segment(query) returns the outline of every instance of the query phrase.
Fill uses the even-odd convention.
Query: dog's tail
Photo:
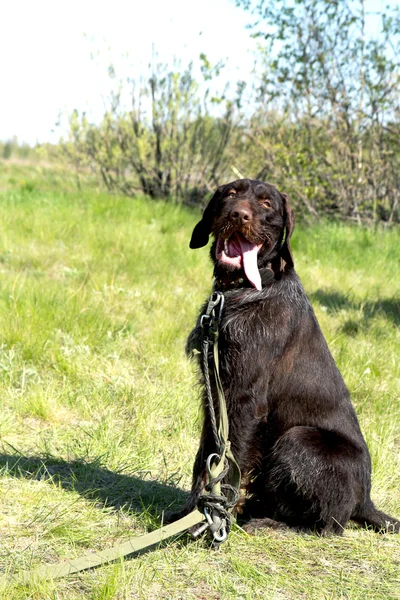
[[[400,521],[378,510],[374,505],[370,499],[369,501],[362,506],[351,518],[354,521],[364,526],[368,526],[372,527],[374,531],[382,533],[400,533]]]

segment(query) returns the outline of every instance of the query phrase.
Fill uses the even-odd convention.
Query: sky
[[[174,56],[186,63],[191,59],[197,60],[202,51],[214,65],[221,58],[227,63],[224,77],[238,79],[247,78],[253,66],[255,44],[245,27],[248,16],[230,0],[203,0],[197,3],[186,0],[115,0],[111,2],[98,0],[50,0],[2,0],[0,9],[0,139],[4,140],[16,135],[19,141],[33,144],[37,142],[56,141],[60,136],[59,129],[52,133],[60,111],[69,113],[75,108],[88,111],[94,119],[100,118],[103,108],[102,96],[107,95],[110,85],[106,67],[112,62],[123,70],[128,60],[134,73],[145,71],[155,49],[161,62],[171,61]],[[130,57],[122,62],[121,57],[127,53]]]
[[[222,59],[226,65],[221,76],[223,81],[251,80],[256,46],[246,25],[253,18],[232,0],[134,0],[1,0],[0,10],[0,140],[6,140],[16,135],[19,141],[31,144],[48,141],[56,142],[63,133],[55,127],[59,113],[70,114],[74,108],[87,112],[93,120],[99,120],[103,110],[103,98],[111,88],[106,68],[112,61],[121,75],[128,73],[137,75],[145,71],[155,50],[161,62],[171,62],[174,56],[184,63],[197,59],[203,51],[213,65]],[[369,9],[380,8],[387,0],[365,0]],[[392,5],[398,4],[398,0],[388,0]]]

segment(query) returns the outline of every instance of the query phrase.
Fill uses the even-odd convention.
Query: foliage
[[[35,150],[25,143],[19,143],[17,138],[15,135],[13,138],[5,141],[4,142],[0,141],[0,159],[6,160],[13,159],[30,159],[35,158]]]
[[[24,142],[20,143],[15,135],[13,138],[5,141],[0,141],[0,160],[12,162],[15,161],[31,163],[38,163],[42,161],[52,161],[50,162],[61,161],[60,148],[55,144],[45,143],[32,146]]]
[[[231,140],[235,122],[233,105],[222,97],[212,97],[208,88],[200,94],[199,87],[193,76],[191,65],[182,72],[167,69],[164,65],[156,64],[148,80],[137,82],[129,79],[131,109],[126,110],[126,89],[119,83],[115,92],[111,94],[109,107],[99,125],[90,124],[85,114],[80,117],[75,110],[70,119],[70,140],[64,146],[66,152],[73,160],[78,169],[85,165],[91,165],[99,169],[102,179],[109,190],[118,190],[128,195],[134,195],[138,189],[153,198],[172,198],[176,201],[196,202],[216,186],[226,166],[226,149]],[[210,79],[216,72],[202,54],[204,79]],[[217,103],[223,106],[219,116],[210,115],[210,106]]]
[[[259,42],[262,72],[253,76],[254,88],[237,81],[236,91],[225,90],[216,95],[211,92],[223,65],[212,66],[204,54],[200,54],[200,70],[204,80],[201,85],[193,77],[193,64],[183,69],[179,63],[172,68],[154,63],[146,80],[117,81],[113,67],[109,71],[114,86],[102,122],[95,125],[76,112],[70,116],[69,140],[63,143],[64,153],[75,166],[77,174],[89,168],[100,175],[107,188],[132,196],[139,191],[153,198],[164,198],[180,202],[204,204],[206,195],[222,182],[242,176],[267,179],[290,194],[299,214],[315,218],[325,214],[361,221],[394,223],[400,221],[400,9],[386,9],[373,16],[380,29],[375,35],[366,34],[367,15],[364,0],[264,0],[254,3],[250,0],[236,0],[258,17],[252,29]]]
[[[91,192],[64,191],[62,181],[42,182],[36,178],[34,190],[16,183],[0,193],[0,217],[3,225],[0,240],[0,386],[2,399],[0,472],[2,564],[10,573],[44,563],[64,560],[126,540],[160,524],[163,511],[184,501],[199,437],[199,392],[193,368],[184,356],[185,337],[195,322],[198,308],[212,287],[207,249],[195,252],[187,248],[191,230],[199,213],[169,203]],[[172,540],[138,557],[58,581],[31,581],[26,587],[0,580],[0,597],[20,600],[98,598],[273,599],[280,600],[344,598],[351,600],[393,600],[397,597],[400,538],[349,527],[341,538],[325,538],[293,532],[269,531],[251,538],[236,527],[219,552],[211,552],[206,541]],[[293,238],[296,267],[314,306],[328,343],[351,391],[362,428],[371,449],[373,464],[373,500],[384,510],[400,517],[399,460],[400,303],[400,231],[366,228],[322,222],[312,227],[297,226]],[[26,181],[35,177],[25,171]]]
[[[253,26],[263,52],[264,72],[259,89],[259,108],[249,124],[249,137],[258,147],[258,160],[264,159],[266,163],[259,176],[292,180],[296,195],[312,213],[319,213],[326,210],[361,220],[361,216],[392,221],[399,218],[400,176],[400,10],[387,10],[379,15],[381,30],[377,37],[366,37],[365,0],[270,0],[257,3],[254,8],[260,20]],[[245,0],[237,2],[247,8],[254,7],[251,2]]]

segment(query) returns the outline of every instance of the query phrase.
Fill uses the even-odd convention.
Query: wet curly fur
[[[294,227],[294,216],[287,196],[271,185],[258,181],[243,179],[221,186],[214,195],[193,232],[190,247],[197,248],[205,246],[211,233],[215,239],[211,251],[217,288],[224,292],[225,302],[219,337],[220,371],[228,409],[232,450],[241,470],[245,493],[240,520],[249,532],[261,527],[286,526],[311,529],[321,534],[341,534],[349,519],[378,531],[400,532],[399,521],[376,509],[370,497],[371,481],[371,459],[346,386],[329,350],[306,294],[294,269],[290,240]],[[267,280],[260,291],[251,286],[243,269],[229,269],[215,258],[218,235],[226,239],[236,230],[253,243],[264,242],[258,254],[258,267],[261,275],[266,268],[274,276]],[[192,490],[186,506],[175,517],[183,516],[194,508],[204,487],[206,458],[215,450],[208,417],[205,413],[200,445],[194,465]],[[188,338],[188,354],[200,343],[199,321]]]

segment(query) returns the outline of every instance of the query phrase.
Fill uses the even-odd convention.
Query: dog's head
[[[223,272],[236,272],[240,269],[255,288],[261,289],[261,279],[259,270],[275,259],[284,259],[287,268],[292,268],[294,264],[289,242],[294,226],[294,214],[286,194],[281,193],[272,185],[257,180],[241,179],[219,187],[207,206],[200,221],[193,230],[190,245],[193,249],[203,247],[208,243],[209,235],[213,234],[215,241],[211,250],[211,256],[214,261],[216,274]]]

